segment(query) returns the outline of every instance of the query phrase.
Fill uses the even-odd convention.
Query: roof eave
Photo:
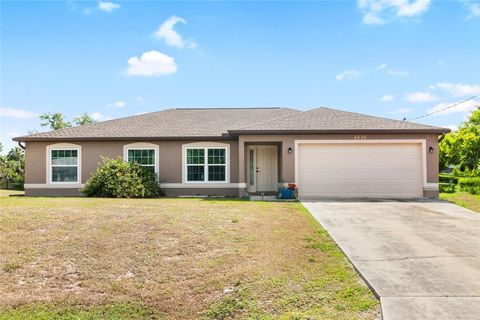
[[[369,133],[371,134],[375,133],[380,134],[403,134],[407,133],[412,134],[440,134],[449,133],[451,130],[447,128],[433,128],[429,129],[357,129],[353,130],[349,129],[327,130],[229,130],[228,132],[232,135],[238,135],[243,134],[247,135],[258,134],[365,134]]]
[[[224,135],[220,136],[180,136],[140,137],[30,137],[28,136],[16,137],[11,140],[18,142],[39,142],[62,141],[152,141],[193,140],[231,140],[233,136],[229,135]]]

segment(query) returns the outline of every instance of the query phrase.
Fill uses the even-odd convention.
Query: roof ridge
[[[329,109],[325,107],[318,107],[313,109],[307,110],[303,110],[291,109],[299,111],[298,113],[292,114],[277,118],[270,119],[262,122],[257,123],[244,127],[236,129],[233,129],[236,130],[240,130],[247,129],[250,127],[267,123],[271,121],[284,119],[290,117],[298,116],[303,114],[308,113],[315,110],[322,109]],[[229,130],[229,131],[233,131],[234,130]],[[334,110],[336,109],[331,109]]]
[[[287,115],[281,117],[270,119],[260,122],[236,129],[229,130],[227,131],[241,130],[246,129],[250,127],[267,123],[271,121],[278,120],[301,114],[311,111],[312,110],[302,111],[302,110],[286,108],[287,109],[298,111],[298,113]]]
[[[287,110],[292,108],[282,107],[190,107],[192,108],[186,107],[181,107],[179,108],[174,108],[173,110],[224,110],[263,110],[282,109]],[[294,110],[296,109],[291,109]]]

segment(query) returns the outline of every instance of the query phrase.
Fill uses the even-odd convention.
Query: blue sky
[[[33,129],[41,131],[38,114],[51,111],[61,111],[69,119],[86,111],[101,120],[176,107],[292,107],[304,110],[324,106],[399,119],[415,117],[471,96],[480,91],[480,1],[361,0],[359,1],[257,2],[165,2],[7,1],[1,1],[1,63],[0,102],[1,140],[7,149],[15,145],[10,137],[24,134]],[[424,118],[418,122],[444,126],[457,126],[480,99],[476,99],[442,113]]]

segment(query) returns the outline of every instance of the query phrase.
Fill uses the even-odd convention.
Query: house
[[[438,141],[449,129],[371,116],[327,108],[319,108],[304,112],[287,108],[198,108],[192,109],[172,109],[70,128],[18,137],[12,139],[25,144],[26,159],[25,192],[27,196],[68,196],[81,195],[79,190],[102,161],[102,157],[116,158],[121,157],[127,161],[138,161],[141,165],[157,174],[161,186],[168,196],[195,195],[221,195],[240,196],[248,193],[275,192],[282,183],[297,183],[299,197],[351,197],[410,198],[438,196]]]

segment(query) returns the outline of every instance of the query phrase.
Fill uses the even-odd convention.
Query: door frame
[[[252,193],[259,191],[257,187],[257,174],[256,170],[257,166],[257,150],[261,148],[270,148],[275,147],[274,158],[274,164],[273,173],[274,181],[276,181],[275,185],[275,190],[270,191],[276,191],[276,187],[278,184],[278,145],[267,145],[261,144],[263,145],[249,145],[247,148],[247,171],[246,169],[247,175],[247,192]],[[253,167],[254,173],[255,174],[251,175],[251,159],[250,155],[253,151],[253,163],[254,161]],[[253,177],[253,181],[251,181],[251,177]],[[265,189],[260,191],[266,191]]]

